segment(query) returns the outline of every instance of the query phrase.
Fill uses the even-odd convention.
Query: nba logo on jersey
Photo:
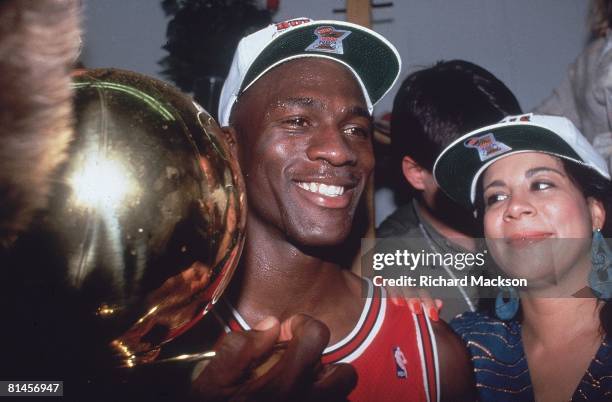
[[[406,366],[408,362],[404,354],[398,345],[393,348],[393,356],[395,361],[396,369],[396,374],[398,378],[407,378],[407,374],[408,375]]]

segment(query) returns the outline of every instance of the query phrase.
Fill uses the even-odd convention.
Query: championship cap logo
[[[275,24],[275,26],[277,33],[293,27],[307,23],[313,21],[309,18],[298,18],[294,19],[281,22]]]
[[[393,355],[396,367],[396,374],[398,378],[407,378],[408,374],[406,365],[407,366],[408,362],[405,356],[399,346],[395,346],[393,349]]]
[[[479,157],[482,162],[501,154],[511,150],[512,148],[501,142],[497,141],[492,133],[488,133],[479,137],[469,138],[464,143],[465,148],[473,148],[478,150]]]
[[[317,28],[316,28],[314,32],[317,38],[314,42],[305,49],[305,51],[316,51],[339,54],[343,54],[343,40],[352,32],[345,30],[337,30],[331,26],[322,26]]]

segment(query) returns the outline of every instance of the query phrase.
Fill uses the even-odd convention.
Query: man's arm
[[[476,401],[476,396],[475,383],[473,373],[473,369],[467,349],[461,340],[445,322],[432,322],[432,326],[436,339],[440,370],[441,401],[463,402],[464,401]]]

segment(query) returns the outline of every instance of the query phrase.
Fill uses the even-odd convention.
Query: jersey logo
[[[339,54],[343,54],[343,41],[352,31],[338,30],[331,26],[323,26],[316,28],[314,32],[317,37],[317,39],[304,50],[307,51],[318,51]]]
[[[401,350],[399,346],[395,346],[393,349],[393,356],[395,361],[396,369],[396,374],[398,378],[407,378],[408,374],[406,366],[408,362],[404,354]]]
[[[464,146],[468,148],[474,148],[478,151],[480,160],[483,162],[498,155],[506,152],[511,150],[511,148],[505,144],[496,140],[492,132],[478,137],[468,139],[464,142]]]

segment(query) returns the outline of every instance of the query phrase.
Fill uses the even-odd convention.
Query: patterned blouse
[[[475,313],[467,312],[454,319],[451,324],[456,333],[461,337],[469,349],[475,373],[476,384],[480,402],[534,401],[534,395],[522,342],[520,322],[514,321],[504,322],[481,313]],[[612,401],[612,341],[608,335],[603,342],[578,386],[573,395],[571,401]]]

